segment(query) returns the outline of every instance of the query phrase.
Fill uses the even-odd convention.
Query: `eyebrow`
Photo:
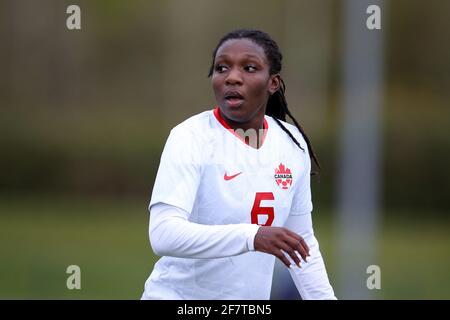
[[[265,62],[265,59],[261,59],[259,56],[252,54],[246,53],[248,54],[244,54],[244,57],[250,59],[254,59],[263,63]],[[216,57],[216,61],[217,60],[220,58],[226,58],[230,56],[227,54],[222,54]]]

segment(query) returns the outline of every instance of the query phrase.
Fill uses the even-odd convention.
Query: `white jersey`
[[[295,126],[282,122],[304,149],[299,148],[282,128],[269,116],[265,116],[264,125],[264,142],[258,149],[252,147],[239,138],[227,125],[217,108],[193,116],[172,129],[163,152],[149,207],[150,211],[155,204],[166,204],[179,208],[188,215],[187,220],[193,223],[204,225],[235,225],[245,227],[260,225],[284,226],[289,216],[310,214],[312,210],[310,183],[310,160],[306,144],[301,134]],[[269,299],[270,295],[275,257],[271,255],[253,251],[252,243],[237,253],[226,253],[226,248],[217,244],[216,258],[205,258],[199,254],[194,257],[178,257],[164,256],[155,264],[154,269],[146,283],[143,298],[156,299]]]

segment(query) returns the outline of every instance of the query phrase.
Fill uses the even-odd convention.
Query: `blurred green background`
[[[117,1],[0,0],[0,7],[0,298],[138,299],[156,258],[149,247],[147,206],[164,142],[171,128],[188,117],[215,106],[208,73],[212,52],[220,37],[230,30],[245,27],[264,29],[278,42],[284,55],[283,76],[287,85],[287,98],[291,110],[310,136],[323,167],[319,183],[313,179],[315,228],[332,284],[334,280],[336,246],[335,242],[337,154],[341,94],[342,1],[205,1]],[[382,179],[380,223],[376,246],[382,273],[382,289],[375,292],[373,297],[381,299],[450,299],[450,103],[450,2],[442,0],[386,0],[388,10],[382,13],[385,36],[382,126]],[[66,27],[66,7],[71,4],[80,5],[82,30],[69,31]],[[66,268],[73,264],[81,266],[82,290],[68,290]]]

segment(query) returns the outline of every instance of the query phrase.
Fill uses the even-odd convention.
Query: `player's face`
[[[228,119],[238,123],[247,123],[259,116],[262,118],[264,114],[269,95],[274,93],[279,87],[279,75],[270,75],[270,66],[263,48],[249,39],[233,39],[225,42],[220,46],[216,53],[212,78],[212,83],[217,103],[223,115]]]

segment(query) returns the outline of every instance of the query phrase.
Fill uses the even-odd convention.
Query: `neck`
[[[232,129],[237,130],[248,131],[246,130],[252,129],[258,132],[259,130],[264,128],[264,112],[262,115],[258,115],[253,118],[252,119],[245,122],[237,122],[227,118],[226,117],[225,115],[221,113],[221,115],[223,118]]]
[[[259,148],[262,144],[265,137],[265,133],[266,129],[264,119],[265,112],[265,108],[261,108],[257,113],[257,114],[247,121],[241,122],[234,121],[228,118],[221,112],[219,107],[220,115],[230,128],[234,130],[235,134],[237,135],[244,141],[251,146],[255,148]]]

